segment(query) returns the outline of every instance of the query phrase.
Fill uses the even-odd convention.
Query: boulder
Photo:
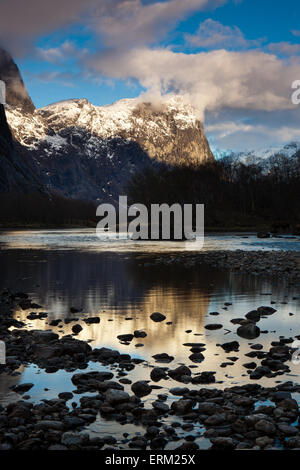
[[[130,399],[130,397],[128,393],[124,391],[112,389],[108,389],[105,394],[105,401],[111,405],[113,405],[128,402]]]
[[[193,408],[193,401],[189,399],[181,399],[172,403],[171,408],[176,414],[182,414],[190,412]]]
[[[86,324],[90,325],[91,324],[99,324],[100,322],[100,317],[89,317],[91,318],[87,318],[83,320]]]
[[[166,318],[166,316],[158,312],[155,312],[151,314],[150,318],[155,322],[161,322],[165,320]]]
[[[156,362],[165,363],[169,363],[173,361],[174,359],[174,357],[172,356],[170,356],[166,353],[160,353],[162,354],[157,354],[153,356],[152,356],[155,360]]]
[[[250,340],[258,338],[260,335],[260,329],[253,323],[248,323],[250,324],[240,326],[237,330],[237,335],[245,339],[250,339]]]
[[[180,379],[183,376],[191,376],[191,370],[186,366],[179,366],[178,368],[171,370],[168,371],[168,375],[172,378],[176,380]]]
[[[136,396],[141,398],[142,397],[149,395],[152,391],[152,387],[149,385],[147,381],[138,381],[134,383],[133,383],[131,387],[131,389]]]
[[[75,334],[79,334],[83,329],[79,324],[75,324],[72,328],[73,333]]]
[[[255,322],[259,322],[261,318],[261,314],[256,310],[252,310],[254,311],[251,311],[246,314],[246,318],[251,321]]]
[[[159,367],[154,367],[151,372],[150,375],[151,379],[155,382],[157,382],[163,379],[167,378],[167,377],[166,373],[164,369]]]
[[[85,385],[89,380],[93,380],[99,382],[103,382],[112,378],[113,378],[114,374],[110,372],[101,372],[95,371],[97,372],[80,373],[74,374],[72,377],[72,381],[74,385]]]
[[[120,334],[122,335],[118,335],[117,337],[120,341],[129,342],[133,340],[134,336],[133,334]]]
[[[232,341],[234,342],[225,343],[221,345],[221,346],[227,354],[228,353],[233,351],[238,352],[239,350],[240,345],[239,344],[237,341]]]
[[[212,331],[222,329],[223,327],[223,325],[221,324],[209,324],[205,326],[205,329]]]
[[[260,315],[271,315],[275,313],[276,313],[277,310],[271,307],[266,306],[262,306],[257,309],[257,310]]]

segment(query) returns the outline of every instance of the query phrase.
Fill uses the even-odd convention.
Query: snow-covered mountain
[[[132,174],[149,166],[164,164],[189,166],[213,160],[212,154],[201,123],[197,118],[196,111],[179,97],[172,97],[161,106],[154,106],[149,103],[143,103],[136,99],[126,99],[108,106],[94,106],[85,99],[64,101],[27,113],[15,106],[6,106],[7,118],[20,152],[32,161],[36,173],[49,190],[55,191],[68,197],[92,200],[104,200],[115,199],[124,189]]]
[[[193,107],[186,104],[181,97],[171,97],[163,103],[157,104],[144,103],[137,99],[127,99],[108,106],[95,106],[84,99],[75,99],[52,104],[41,109],[36,109],[27,91],[18,68],[10,55],[0,48],[0,79],[6,83],[6,106],[2,110],[1,122],[5,145],[5,140],[11,140],[11,131],[14,141],[13,155],[21,162],[23,174],[28,174],[26,189],[32,179],[34,188],[37,182],[49,192],[53,192],[71,198],[99,201],[116,200],[118,195],[125,192],[127,183],[135,172],[163,164],[191,166],[214,159],[202,126]],[[10,187],[8,180],[23,181],[19,174],[20,164],[12,168],[11,175],[5,170],[4,159],[0,168],[0,191]],[[23,185],[17,187],[22,191]]]
[[[234,163],[241,163],[245,165],[256,164],[267,170],[273,158],[277,156],[281,156],[288,159],[292,159],[300,149],[300,142],[292,142],[283,146],[272,146],[268,148],[264,148],[250,151],[238,152],[233,151],[224,149],[220,149],[213,146],[210,146],[216,160],[227,159]]]

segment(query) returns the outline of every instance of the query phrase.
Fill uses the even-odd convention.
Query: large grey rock
[[[105,394],[105,401],[112,405],[127,402],[129,401],[130,397],[128,393],[124,391],[112,389],[108,389]]]
[[[176,414],[182,414],[190,412],[193,408],[193,401],[189,399],[181,399],[172,403],[171,408]]]
[[[40,330],[36,330],[32,332],[33,337],[36,343],[48,343],[53,341],[59,339],[59,335],[56,333],[50,330],[44,330],[46,331]]]
[[[260,330],[254,323],[250,323],[247,325],[243,325],[238,328],[237,331],[238,336],[239,336],[245,339],[249,339],[252,340],[258,338],[260,335]]]
[[[260,419],[255,425],[255,429],[265,435],[274,435],[276,432],[276,428],[275,424],[270,421],[265,419]]]
[[[50,429],[59,431],[64,429],[64,425],[63,422],[59,421],[49,420],[42,420],[36,423],[35,427],[38,429],[46,430]]]
[[[151,379],[155,382],[157,382],[161,380],[161,379],[165,379],[167,376],[165,370],[159,367],[154,367],[151,372],[150,375]]]
[[[96,371],[94,372],[82,373],[74,374],[72,377],[72,382],[76,385],[84,385],[90,380],[96,381],[99,382],[103,382],[112,378],[113,378],[114,374],[110,372],[104,372],[106,371],[100,372]]]
[[[176,380],[177,380],[183,377],[184,376],[191,376],[191,370],[186,366],[180,366],[175,369],[171,370],[168,371],[168,375]]]
[[[150,385],[145,381],[138,381],[134,383],[133,383],[131,387],[132,390],[134,394],[138,397],[143,397],[149,395],[152,391],[152,389]]]
[[[61,444],[62,444],[68,447],[72,446],[77,447],[79,447],[84,443],[88,441],[88,436],[85,434],[81,434],[74,432],[72,432],[68,431],[63,434],[61,438]]]

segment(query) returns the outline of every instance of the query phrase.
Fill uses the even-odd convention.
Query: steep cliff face
[[[118,198],[135,172],[164,164],[172,166],[195,166],[213,159],[203,128],[193,107],[188,105],[179,97],[172,97],[163,104],[155,105],[141,102],[137,99],[126,99],[109,106],[94,106],[85,99],[64,101],[36,110],[23,82],[19,69],[9,54],[0,49],[0,79],[6,83],[6,101],[5,110],[10,130],[7,125],[4,108],[0,109],[2,126],[0,155],[4,156],[0,169],[1,177],[0,191],[25,188],[35,190],[37,183],[43,185],[47,191],[71,198],[93,201],[108,201],[112,202]],[[8,171],[8,162],[16,168]],[[11,139],[10,129],[13,136],[13,144]]]
[[[6,85],[6,103],[15,107],[20,108],[23,112],[28,113],[33,113],[35,109],[33,102],[29,96],[26,88],[23,81],[19,70],[12,58],[7,52],[0,48],[0,80],[4,81]]]
[[[26,193],[43,191],[43,186],[35,172],[29,155],[25,158],[17,151],[10,128],[7,121],[6,111],[4,105],[0,103],[0,193]],[[18,68],[8,53],[0,48],[0,80],[4,81],[6,86],[6,102],[24,118],[29,115],[31,120],[35,108],[28,94],[22,79]]]
[[[0,104],[0,193],[7,193],[11,192],[18,193],[40,192],[42,189],[42,185],[34,173],[30,163],[23,159],[19,153],[15,149],[11,133],[7,123],[4,106]]]
[[[141,103],[135,99],[125,99],[108,106],[98,107],[93,105],[86,100],[74,100],[57,103],[46,107],[37,112],[58,135],[65,137],[73,134],[73,143],[80,135],[83,139],[87,133],[92,137],[86,147],[86,155],[93,156],[92,152],[97,150],[97,138],[104,139],[115,138],[134,141],[154,160],[172,165],[191,165],[203,163],[213,158],[201,123],[198,119],[194,108],[188,105],[179,97],[174,97],[158,107],[147,103]]]
[[[19,143],[21,152],[24,156],[30,154],[36,172],[48,189],[71,198],[79,198],[97,201],[102,200],[114,200],[122,193],[132,175],[150,166],[157,166],[163,163],[171,166],[178,165],[194,166],[213,159],[201,122],[197,118],[193,108],[184,104],[180,98],[174,98],[158,109],[149,104],[141,103],[137,100],[122,100],[112,105],[100,107],[94,106],[86,100],[72,100],[56,103],[36,111],[31,115],[25,115],[21,110],[11,106],[7,106],[7,115],[15,138]]]
[[[137,104],[130,117],[131,129],[125,131],[125,135],[139,143],[152,159],[174,166],[189,166],[198,165],[214,159],[204,132],[203,126],[197,116],[196,111],[192,106],[185,104],[181,97],[173,97],[158,109],[149,103]]]

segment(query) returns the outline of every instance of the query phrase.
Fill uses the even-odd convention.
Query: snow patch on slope
[[[63,122],[72,124],[74,126],[87,129],[93,134],[103,138],[118,137],[122,137],[124,134],[133,130],[137,124],[142,126],[145,122],[139,112],[150,112],[154,116],[163,112],[167,114],[172,113],[177,126],[181,129],[185,129],[196,124],[198,119],[195,110],[192,106],[185,104],[184,100],[179,97],[172,97],[166,102],[161,104],[159,108],[148,103],[142,103],[139,98],[133,99],[123,99],[110,105],[102,106],[95,106],[86,100],[70,100],[54,103],[39,110],[38,113],[47,119],[54,129]],[[160,120],[150,119],[147,123],[150,134],[159,129],[164,130]]]
[[[59,149],[66,145],[66,139],[58,135],[49,135],[49,130],[47,125],[37,111],[32,114],[24,114],[20,108],[15,108],[10,106],[6,106],[6,114],[8,122],[13,132],[15,138],[24,146],[31,149],[38,149],[40,144],[42,143],[49,146],[55,150]]]

